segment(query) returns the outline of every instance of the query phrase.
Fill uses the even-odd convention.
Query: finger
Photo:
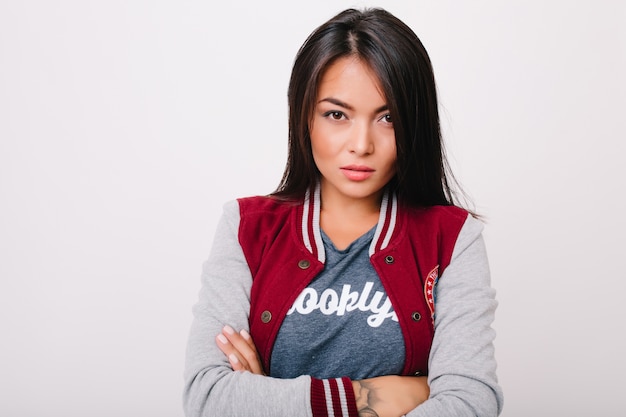
[[[224,353],[228,360],[233,370],[238,371],[252,371],[251,370],[244,358],[240,354],[224,334],[220,333],[216,338],[216,343],[219,349]]]
[[[245,357],[250,367],[254,373],[265,374],[262,367],[261,360],[255,345],[251,336],[244,328],[239,333],[246,342],[250,348],[249,355]]]
[[[237,333],[229,326],[224,326],[222,333],[234,347],[238,357],[245,365],[247,370],[257,374],[263,374],[261,363],[255,347],[252,341],[252,339],[247,332]]]
[[[232,354],[228,355],[229,362],[235,371],[247,371],[244,366],[235,353],[230,353]]]
[[[255,346],[251,336],[245,329],[242,329],[239,333],[249,346],[252,349],[256,352],[256,346]]]

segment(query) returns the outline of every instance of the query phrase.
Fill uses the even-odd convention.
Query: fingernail
[[[235,332],[233,328],[228,325],[225,325],[223,329],[224,331],[230,335],[233,335]]]
[[[223,334],[219,334],[217,337],[222,344],[228,344],[228,340],[227,339]]]
[[[228,357],[230,361],[232,364],[236,364],[240,362],[239,361],[237,357],[233,354],[230,354]]]
[[[240,332],[240,334],[244,339],[249,340],[250,340],[250,334],[244,329],[243,328]]]

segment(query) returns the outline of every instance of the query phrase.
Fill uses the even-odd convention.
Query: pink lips
[[[349,166],[344,166],[340,168],[342,172],[349,180],[356,181],[362,181],[372,176],[375,170],[371,168],[366,166],[356,165],[347,165]]]

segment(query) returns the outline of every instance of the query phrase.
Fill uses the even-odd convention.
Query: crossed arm
[[[494,291],[490,288],[487,261],[481,236],[482,227],[477,220],[470,218],[459,236],[452,261],[438,283],[437,314],[435,321],[435,333],[429,361],[429,382],[423,377],[387,376],[352,382],[352,387],[342,385],[342,390],[352,388],[361,417],[409,415],[413,417],[428,417],[458,415],[481,417],[496,417],[502,408],[502,392],[497,382],[493,343],[495,335],[491,326],[497,304]],[[239,212],[237,202],[225,206],[225,215],[218,227],[214,248],[203,270],[202,285],[198,303],[194,307],[194,317],[187,347],[183,404],[187,416],[226,415],[247,415],[270,416],[311,415],[311,378],[300,377],[287,380],[265,377],[253,344],[242,345],[250,336],[231,331],[232,335],[222,327],[225,322],[238,329],[248,328],[249,297],[252,278],[237,239]],[[227,343],[213,340],[220,332]],[[401,401],[411,401],[409,406]]]
[[[426,377],[398,376],[390,375],[354,381],[352,384],[360,417],[398,417],[407,413],[428,399],[429,391]],[[251,337],[247,331],[243,330],[236,332],[231,326],[225,326],[216,338],[217,346],[227,357],[234,371],[246,371],[260,375],[265,375],[255,346]]]

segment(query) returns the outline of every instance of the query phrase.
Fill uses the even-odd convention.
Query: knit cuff
[[[313,417],[327,417],[331,416],[340,417],[358,417],[357,407],[351,380],[345,376],[344,378],[324,379],[322,380],[314,378],[311,379],[311,402]]]

